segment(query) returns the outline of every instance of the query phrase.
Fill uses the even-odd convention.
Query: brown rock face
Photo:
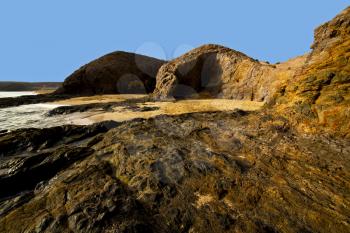
[[[266,64],[259,63],[243,54],[225,47],[217,45],[204,45],[162,66],[157,75],[157,83],[154,95],[159,98],[173,97],[178,98],[191,97],[201,95],[213,97],[231,98],[238,99],[264,100],[268,96],[270,91],[266,88],[267,84],[262,78],[264,73],[270,73],[271,67]]]
[[[85,95],[96,94],[143,94],[152,92],[155,86],[155,77],[159,67],[165,62],[157,59],[131,53],[121,52],[115,52],[104,56],[82,67],[76,71],[65,80],[62,86],[56,93],[63,94]]]
[[[297,117],[298,123],[304,126],[314,123],[318,126],[323,126],[326,131],[337,134],[341,136],[350,137],[350,66],[349,62],[350,58],[350,6],[331,21],[321,26],[315,30],[315,42],[312,47],[313,51],[309,54],[303,67],[293,78],[287,85],[281,86],[280,91],[277,92],[276,100],[277,104],[276,109],[284,114],[289,113]]]
[[[160,69],[157,75],[157,82],[154,94],[155,98],[162,98],[173,97],[177,98],[198,97],[202,96],[207,97],[238,99],[261,101],[270,101],[273,97],[284,80],[289,79],[301,68],[305,61],[305,57],[299,57],[281,65],[272,65],[254,60],[246,55],[228,48],[217,45],[204,45],[178,58],[163,65]]]
[[[320,50],[334,46],[337,42],[340,43],[349,38],[350,32],[350,16],[349,18],[350,7],[349,7],[343,11],[332,20],[322,25],[315,30],[315,38],[314,43],[311,47],[315,50]]]

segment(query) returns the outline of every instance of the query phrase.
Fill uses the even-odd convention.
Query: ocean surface
[[[22,105],[17,107],[13,107],[5,108],[0,109],[0,130],[6,130],[10,131],[21,128],[43,128],[56,126],[68,124],[75,124],[83,125],[91,123],[87,120],[84,120],[84,116],[80,113],[72,114],[68,117],[64,115],[49,117],[45,115],[51,110],[62,105],[52,104],[47,103],[45,104],[36,104]],[[0,92],[0,98],[21,96],[24,95],[35,95],[35,92]]]

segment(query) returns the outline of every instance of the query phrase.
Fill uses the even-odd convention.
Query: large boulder
[[[159,68],[164,62],[164,61],[141,55],[124,52],[115,52],[106,55],[93,61],[82,67],[69,76],[63,83],[61,88],[56,91],[56,93],[61,94],[87,95],[100,94],[143,94],[152,92],[155,86],[155,77]]]

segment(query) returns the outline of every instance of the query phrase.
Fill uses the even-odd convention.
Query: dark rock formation
[[[59,171],[63,170],[75,162],[89,156],[95,151],[89,147],[97,142],[98,135],[106,132],[110,129],[119,125],[114,122],[104,122],[87,127],[79,126],[63,126],[44,129],[23,129],[7,133],[0,135],[0,183],[1,187],[7,187],[0,190],[0,200],[6,200],[11,197],[20,195],[32,191],[40,184],[47,181],[56,175]],[[7,212],[1,207],[0,214]]]
[[[85,65],[76,71],[65,80],[60,89],[55,92],[58,94],[78,94],[82,95],[105,94],[134,94],[139,93],[143,94],[153,92],[155,85],[155,77],[159,67],[165,62],[161,60],[131,53],[121,52],[115,52],[104,56]]]
[[[110,122],[103,122],[103,123],[92,125],[94,126],[73,126],[71,125],[59,126],[51,128],[38,129],[34,128],[30,129],[21,129],[1,135],[0,152],[0,157],[4,157],[16,155],[17,152],[25,151],[30,152],[40,151],[41,150],[54,147],[59,145],[68,144],[83,140],[99,133],[105,132],[112,127],[113,127],[118,123]]]
[[[0,183],[7,184],[9,179],[13,179],[11,183],[15,187],[2,185],[2,197],[7,196],[0,201],[0,232],[200,232],[348,232],[349,202],[350,148],[349,141],[318,135],[300,135],[287,119],[268,112],[250,113],[238,111],[222,113],[199,113],[176,116],[162,116],[147,120],[136,120],[123,123],[102,134],[93,133],[84,140],[80,140],[81,128],[71,129],[71,137],[78,135],[73,144],[63,137],[46,149],[36,149],[42,145],[47,148],[46,144],[39,140],[34,150],[31,142],[19,146],[14,156],[9,153],[2,160]],[[26,130],[21,130],[0,137],[0,144],[16,134],[23,135]],[[28,130],[28,135],[32,135],[32,130]],[[29,155],[27,150],[34,151]]]

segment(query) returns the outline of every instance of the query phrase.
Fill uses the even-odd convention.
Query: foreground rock
[[[4,188],[1,193],[3,198],[0,203],[0,232],[332,232],[349,232],[350,186],[349,178],[350,166],[350,145],[348,141],[323,136],[298,134],[288,120],[268,112],[252,113],[238,111],[223,113],[204,113],[188,114],[175,117],[161,116],[147,120],[136,120],[113,126],[107,133],[103,133],[107,127],[96,130],[96,126],[82,128],[69,126],[65,128],[46,129],[35,134],[30,130],[15,131],[0,137],[0,145],[10,149],[2,160],[0,182]],[[29,135],[46,134],[53,132],[66,137],[53,137],[52,141],[46,142],[41,137]],[[82,132],[89,132],[85,138],[80,137]]]
[[[49,179],[68,166],[72,163],[85,157],[94,151],[88,147],[90,140],[98,134],[106,132],[117,124],[113,122],[106,122],[87,127],[79,126],[63,126],[44,129],[22,129],[12,132],[0,135],[0,151],[1,164],[0,183],[2,187],[7,187],[0,190],[0,199],[4,198],[35,188],[35,185],[42,181]]]
[[[82,95],[105,94],[144,94],[153,92],[155,85],[155,77],[159,68],[164,62],[164,61],[149,57],[131,53],[121,52],[114,52],[89,63],[76,71],[65,80],[60,89],[55,92],[58,94],[78,94]]]

